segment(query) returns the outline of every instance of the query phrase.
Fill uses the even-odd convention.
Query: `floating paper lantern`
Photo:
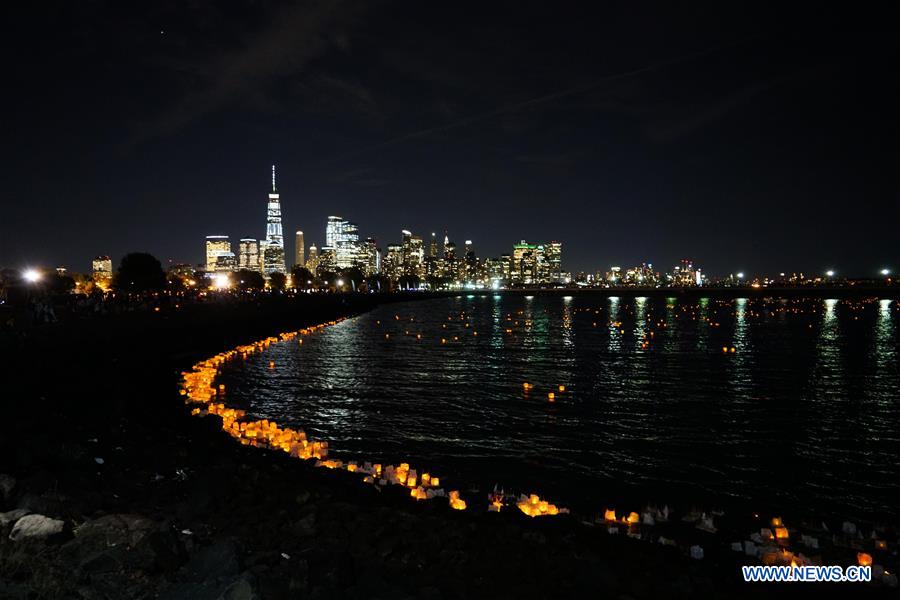
[[[640,516],[635,512],[630,512],[627,518],[626,517],[626,522],[629,524],[637,524],[640,520]]]
[[[616,513],[614,509],[606,509],[604,515],[604,519],[607,521],[616,521]]]
[[[566,386],[564,385],[559,385],[558,387],[558,391],[561,392],[565,392],[566,388]]]
[[[789,533],[786,527],[776,527],[774,531],[776,539],[781,540],[787,540],[789,537]]]
[[[551,393],[548,393],[548,397],[549,401],[553,402],[555,399],[555,395],[553,392],[549,392]]]
[[[459,492],[455,490],[449,492],[449,501],[451,508],[458,510],[466,510],[466,502],[459,497]]]
[[[870,554],[863,552],[859,552],[857,555],[857,561],[860,566],[871,566],[873,562],[873,558]]]

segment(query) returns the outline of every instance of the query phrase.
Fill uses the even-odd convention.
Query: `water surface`
[[[752,509],[813,516],[897,520],[900,370],[898,366],[898,304],[889,300],[747,300],[569,297],[465,296],[389,305],[302,339],[278,344],[224,370],[230,402],[328,441],[336,458],[412,463],[462,487],[503,485],[508,490],[540,493],[565,506],[594,511],[607,504],[654,501],[686,506]]]

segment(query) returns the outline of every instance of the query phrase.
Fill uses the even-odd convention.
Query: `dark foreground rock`
[[[513,510],[498,514],[454,511],[439,501],[413,503],[401,489],[364,486],[354,474],[319,469],[281,453],[240,446],[222,432],[217,417],[190,418],[176,391],[179,373],[198,359],[237,344],[370,308],[371,299],[312,298],[261,306],[195,307],[190,314],[173,313],[72,324],[66,330],[42,330],[10,347],[4,360],[5,429],[0,441],[0,514],[0,577],[0,598],[159,598],[176,599],[333,598],[438,599],[461,598],[728,598],[766,594],[797,595],[799,585],[753,586],[738,583],[737,561],[713,556],[694,561],[675,549],[602,534],[570,517],[530,520]],[[47,529],[40,535],[9,537],[26,513]],[[804,592],[847,594],[840,584],[802,587]],[[854,595],[877,595],[878,589],[855,586]]]

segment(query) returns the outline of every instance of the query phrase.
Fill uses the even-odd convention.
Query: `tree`
[[[313,287],[315,280],[314,275],[306,268],[302,266],[295,266],[292,270],[292,280],[294,288],[304,290]]]
[[[242,269],[235,272],[233,279],[236,287],[241,290],[262,290],[265,286],[265,280],[260,272],[246,269]]]
[[[166,277],[159,261],[152,254],[138,252],[126,254],[123,258],[113,280],[113,287],[118,290],[129,292],[137,292],[161,290],[165,287]]]
[[[48,278],[47,285],[49,292],[55,294],[66,294],[72,292],[75,288],[75,280],[69,276],[55,273]]]
[[[365,277],[362,272],[358,267],[351,267],[341,271],[340,277],[343,281],[345,286],[349,287],[353,291],[357,291],[361,283],[364,281]]]
[[[276,290],[284,290],[286,283],[286,276],[282,273],[276,272],[270,273],[269,285],[271,289]]]

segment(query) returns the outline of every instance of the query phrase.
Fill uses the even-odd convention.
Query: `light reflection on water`
[[[749,300],[559,297],[474,296],[386,306],[325,330],[299,344],[286,341],[224,370],[230,401],[330,441],[333,455],[412,462],[465,483],[489,487],[497,482],[522,491],[539,491],[571,506],[591,509],[616,499],[710,505],[752,504],[755,509],[802,510],[825,516],[898,518],[898,410],[897,305],[888,301]],[[556,403],[548,403],[547,392],[556,391]]]

